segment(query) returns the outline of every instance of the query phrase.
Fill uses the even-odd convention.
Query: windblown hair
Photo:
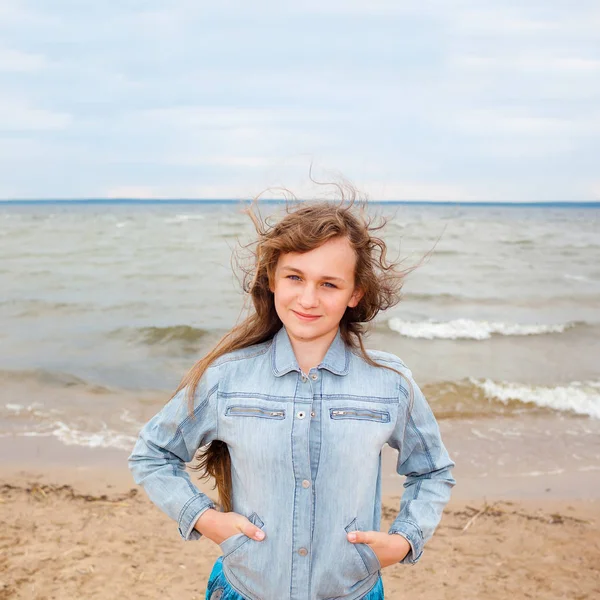
[[[196,363],[182,380],[177,391],[186,388],[189,410],[192,411],[195,391],[205,371],[218,358],[230,352],[264,342],[273,338],[282,325],[275,309],[274,296],[271,290],[279,257],[288,252],[302,253],[310,251],[335,238],[347,238],[356,254],[355,284],[364,294],[355,308],[347,308],[340,322],[340,333],[345,344],[372,366],[388,368],[373,361],[367,353],[363,344],[364,324],[372,320],[380,311],[388,309],[399,302],[403,278],[412,268],[400,270],[397,262],[388,262],[386,243],[375,234],[386,224],[382,218],[375,221],[366,214],[365,206],[352,199],[344,199],[340,202],[323,201],[315,202],[295,202],[287,206],[286,213],[279,221],[273,224],[262,218],[255,203],[245,210],[256,228],[257,240],[249,246],[253,259],[250,267],[244,269],[242,283],[244,291],[251,299],[248,316],[230,330],[209,353]],[[196,457],[199,462],[194,468],[199,471],[201,479],[215,478],[220,504],[225,513],[232,510],[231,462],[227,444],[217,440],[199,450]]]

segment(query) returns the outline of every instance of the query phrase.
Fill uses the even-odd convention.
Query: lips
[[[313,315],[301,313],[297,311],[292,311],[300,320],[307,321],[314,321],[320,317],[320,315]]]

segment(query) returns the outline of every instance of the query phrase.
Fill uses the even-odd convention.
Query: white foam
[[[189,220],[202,220],[205,218],[204,215],[198,214],[179,214],[174,217],[169,218],[165,219],[165,223],[169,224],[186,222]]]
[[[25,411],[33,414],[37,416],[42,414],[37,409],[41,408],[44,406],[36,401],[28,406],[23,405],[14,403],[6,403],[5,407],[8,411],[19,414]]]
[[[533,471],[520,473],[506,474],[500,474],[499,476],[504,478],[511,477],[533,477],[548,476],[559,475],[564,473],[564,469],[560,468],[554,470],[546,471]]]
[[[104,425],[101,431],[95,432],[87,432],[74,429],[62,422],[56,422],[51,434],[58,438],[61,442],[67,445],[76,445],[85,446],[93,448],[115,448],[130,451],[133,447],[136,441],[136,437],[110,430]]]
[[[426,339],[464,339],[483,340],[488,339],[495,334],[499,335],[514,336],[536,335],[552,333],[561,333],[575,324],[573,323],[537,325],[509,324],[500,322],[478,321],[467,319],[457,319],[446,322],[427,321],[423,322],[416,322],[404,321],[398,318],[391,318],[388,322],[388,327],[406,337]]]
[[[506,404],[510,401],[519,401],[525,403],[529,403],[559,411],[570,411],[595,418],[600,419],[600,382],[572,382],[565,386],[548,387],[544,386],[531,386],[513,383],[495,382],[488,379],[482,380],[471,379],[472,383],[482,389],[487,398],[498,400]]]

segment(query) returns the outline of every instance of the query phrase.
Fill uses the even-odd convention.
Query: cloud
[[[306,191],[310,163],[340,171],[373,197],[404,199],[496,199],[517,200],[556,199],[591,200],[597,176],[593,156],[600,155],[600,55],[596,47],[600,28],[600,8],[590,0],[571,5],[557,0],[526,2],[492,0],[356,0],[286,4],[264,0],[249,4],[238,2],[108,0],[102,4],[6,0],[0,4],[0,86],[0,130],[10,142],[0,143],[0,174],[5,189],[23,197],[94,196],[137,193],[151,197],[252,195],[273,184]]]
[[[5,98],[0,98],[0,132],[23,132],[59,130],[64,130],[72,123],[72,117],[68,114],[44,109],[28,105],[27,99]]]
[[[49,63],[43,55],[23,52],[16,50],[4,48],[0,48],[0,72],[30,72],[40,70],[49,66]]]

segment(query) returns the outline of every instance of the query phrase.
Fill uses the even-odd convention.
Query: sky
[[[310,181],[350,181],[373,200],[484,201],[600,201],[600,2],[596,0],[360,0],[258,0],[251,2],[188,0],[105,0],[93,3],[74,0],[1,0],[0,5],[0,199],[89,198],[249,198],[268,188],[286,187],[301,197],[316,196],[321,188]]]

